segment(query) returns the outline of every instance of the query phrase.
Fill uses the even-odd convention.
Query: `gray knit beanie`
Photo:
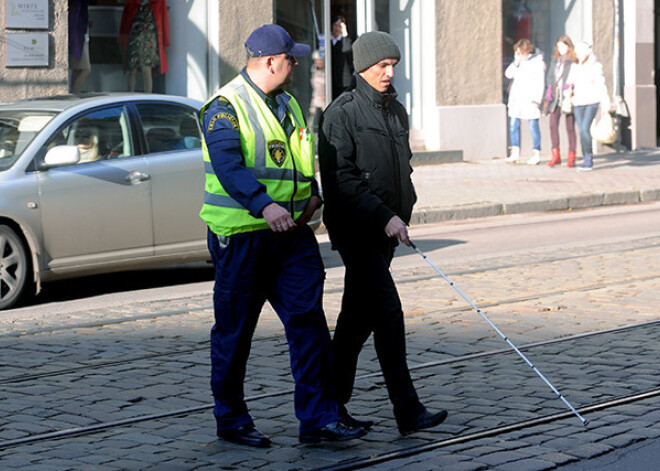
[[[362,34],[355,42],[352,47],[353,53],[353,62],[355,71],[359,73],[384,59],[395,59],[399,60],[401,56],[400,50],[398,46],[391,35],[385,32],[377,31],[373,31]]]

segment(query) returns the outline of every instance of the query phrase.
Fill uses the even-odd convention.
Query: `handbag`
[[[617,133],[613,116],[601,107],[598,117],[591,125],[590,131],[592,138],[601,143],[609,145],[614,143],[617,137]]]

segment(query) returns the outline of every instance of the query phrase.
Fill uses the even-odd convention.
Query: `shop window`
[[[122,64],[122,57],[120,48],[117,40],[124,0],[90,0],[90,43],[89,47],[90,59],[91,64]]]
[[[91,66],[89,78],[84,83],[81,91],[102,91],[106,92],[129,91],[128,74],[124,74],[124,53],[118,39],[124,7],[127,0],[89,0],[89,61]],[[157,67],[152,70],[152,92],[157,93],[165,93],[165,80],[163,74],[159,73]],[[142,77],[139,73],[136,91],[141,91],[146,88],[142,82]]]

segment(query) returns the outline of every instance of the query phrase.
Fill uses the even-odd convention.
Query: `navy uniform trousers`
[[[344,293],[333,339],[333,381],[335,388],[335,397],[339,404],[346,404],[352,395],[359,353],[373,331],[374,345],[397,421],[400,426],[418,416],[424,409],[415,390],[406,361],[405,328],[401,302],[389,269],[397,243],[392,239],[374,238],[370,242],[355,240],[338,245],[338,249],[345,266]]]
[[[311,228],[304,226],[287,233],[277,233],[267,230],[236,234],[226,238],[220,237],[208,230],[208,246],[216,270],[214,294],[215,323],[211,332],[211,385],[214,398],[214,412],[219,430],[229,430],[252,422],[244,398],[244,382],[252,338],[264,303],[268,300],[283,323],[289,347],[291,368],[295,382],[294,405],[296,415],[300,422],[300,434],[324,426],[338,419],[336,402],[332,399],[328,385],[331,350],[330,337],[322,305],[322,298],[325,273],[317,242]]]

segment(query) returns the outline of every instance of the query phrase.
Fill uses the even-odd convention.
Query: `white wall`
[[[585,41],[593,45],[593,7],[592,0],[565,0],[565,8],[568,13],[565,25],[565,34],[569,35],[575,44],[580,41]]]

